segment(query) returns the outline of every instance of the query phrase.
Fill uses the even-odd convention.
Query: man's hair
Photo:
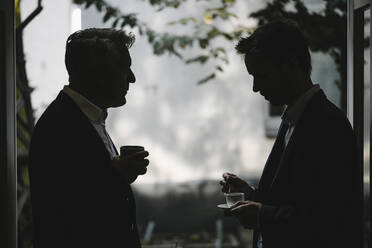
[[[263,55],[264,58],[273,60],[277,64],[287,62],[294,57],[302,70],[310,77],[312,67],[311,66],[311,59],[307,42],[302,32],[295,22],[288,19],[280,19],[261,26],[255,30],[251,36],[241,38],[235,48],[238,53],[248,55]]]
[[[69,36],[66,43],[65,63],[69,76],[69,82],[87,81],[94,80],[103,80],[106,75],[113,69],[110,63],[114,62],[112,56],[113,52],[118,52],[119,62],[124,63],[127,55],[125,50],[130,48],[136,38],[131,34],[126,34],[123,30],[90,28],[90,29],[81,30],[74,33]]]

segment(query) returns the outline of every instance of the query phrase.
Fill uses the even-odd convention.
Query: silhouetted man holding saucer
[[[237,51],[245,56],[245,63],[248,73],[253,76],[253,91],[258,92],[273,105],[286,105],[287,107],[282,117],[282,122],[274,145],[265,165],[257,190],[234,174],[224,173],[221,183],[223,192],[232,191],[244,192],[246,201],[237,202],[227,213],[235,216],[244,227],[254,229],[254,248],[321,248],[360,247],[359,224],[361,214],[359,182],[356,181],[358,171],[355,156],[355,142],[352,127],[343,112],[330,102],[318,85],[314,85],[310,77],[311,71],[311,60],[307,44],[301,30],[294,24],[286,20],[281,20],[259,27],[251,36],[241,39],[236,47]]]
[[[124,156],[119,155],[105,127],[108,108],[123,106],[126,102],[126,95],[129,89],[129,84],[135,82],[135,77],[131,69],[131,58],[128,50],[134,41],[134,37],[122,31],[111,29],[87,29],[71,34],[66,43],[65,65],[69,74],[69,85],[64,87],[57,97],[48,107],[35,126],[30,149],[30,162],[31,198],[33,214],[35,248],[68,247],[141,247],[137,230],[135,204],[130,184],[140,175],[145,175],[149,162],[146,158],[149,154],[143,148]]]

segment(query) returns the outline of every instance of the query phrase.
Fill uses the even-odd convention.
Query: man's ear
[[[297,59],[293,56],[286,59],[282,64],[281,62],[280,67],[283,72],[288,72],[286,73],[292,72],[297,69],[299,68],[299,64]]]

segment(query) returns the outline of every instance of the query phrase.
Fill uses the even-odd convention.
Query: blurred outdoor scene
[[[48,105],[68,82],[68,77],[64,62],[65,43],[68,36],[78,30],[93,27],[115,27],[136,34],[136,41],[130,51],[136,83],[131,85],[125,107],[110,109],[106,123],[107,129],[117,148],[123,145],[142,145],[150,152],[150,165],[147,174],[139,178],[133,185],[137,203],[137,217],[143,247],[252,247],[252,231],[242,228],[236,220],[225,216],[217,206],[225,201],[218,184],[223,172],[233,172],[256,186],[274,141],[281,119],[282,107],[272,107],[259,95],[252,93],[252,78],[245,69],[243,56],[236,54],[234,47],[240,37],[249,35],[260,25],[279,17],[289,17],[300,23],[309,42],[312,56],[312,82],[319,84],[333,103],[345,110],[346,98],[346,0],[152,0],[37,0],[17,0],[16,5],[17,15],[17,65],[18,173],[19,247],[32,247],[32,224],[27,165],[27,152],[33,126]]]

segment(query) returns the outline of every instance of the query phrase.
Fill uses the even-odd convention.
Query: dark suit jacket
[[[272,154],[268,158],[254,198],[255,201],[264,203],[260,215],[260,230],[256,230],[254,234],[254,247],[256,247],[258,231],[263,235],[263,248],[293,248],[301,247],[316,248],[329,247],[335,248],[358,247],[359,241],[361,210],[360,188],[357,179],[356,149],[353,130],[343,112],[328,100],[322,91],[318,91],[309,102],[295,128],[284,153],[278,161],[274,161]]]
[[[31,142],[29,171],[31,183],[31,198],[33,215],[35,248],[70,247],[103,247],[107,248],[120,247],[141,247],[137,231],[136,220],[135,204],[131,188],[110,166],[110,156],[97,132],[87,118],[69,96],[61,91],[56,99],[52,102],[40,118],[35,127]]]

